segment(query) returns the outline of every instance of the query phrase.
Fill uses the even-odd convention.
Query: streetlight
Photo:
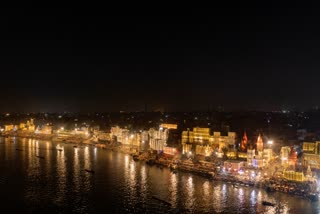
[[[271,140],[270,140],[266,142],[268,143],[266,144],[273,145],[273,141]]]

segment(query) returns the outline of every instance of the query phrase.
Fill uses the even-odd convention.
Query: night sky
[[[319,20],[317,8],[309,9],[294,5],[287,5],[291,8],[272,8],[267,6],[262,9],[254,8],[214,8],[185,10],[184,14],[159,12],[144,14],[136,12],[118,11],[112,13],[112,9],[95,11],[86,11],[75,9],[11,9],[2,13],[1,22],[1,58],[0,62],[1,76],[1,100],[0,111],[47,111],[51,112],[66,111],[143,111],[147,103],[148,110],[175,111],[206,110],[221,106],[227,110],[274,110],[282,108],[307,109],[320,104],[320,64],[320,41]]]

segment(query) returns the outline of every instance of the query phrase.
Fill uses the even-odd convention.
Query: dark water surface
[[[90,146],[74,148],[72,144],[56,143],[27,139],[0,138],[0,172],[1,210],[7,209],[11,212],[36,213],[271,213],[320,213],[319,201],[312,203],[304,199],[280,193],[267,193],[263,190],[249,187],[234,188],[231,184],[210,180],[193,174],[180,172],[174,173],[165,168],[161,169],[156,166],[149,166],[141,162],[136,162],[128,155],[100,149]],[[276,207],[267,207],[260,204],[264,200],[275,203]],[[172,204],[171,206],[152,198],[153,195]],[[94,169],[94,174],[88,173],[84,169]],[[57,146],[63,147],[63,151],[58,151]],[[45,158],[38,158],[37,155]]]

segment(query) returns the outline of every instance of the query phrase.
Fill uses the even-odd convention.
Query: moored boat
[[[265,206],[275,206],[275,204],[267,201],[262,201],[262,204]]]
[[[40,156],[36,155],[36,157],[42,159],[46,159],[42,156]]]
[[[94,174],[96,172],[94,170],[86,169],[84,170],[89,173]]]

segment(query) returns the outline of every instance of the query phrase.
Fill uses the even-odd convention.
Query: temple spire
[[[241,142],[241,146],[240,147],[241,151],[246,151],[247,149],[247,145],[248,141],[247,136],[245,131]]]
[[[259,134],[257,141],[256,148],[257,146],[257,151],[263,151],[263,141],[261,135]]]

